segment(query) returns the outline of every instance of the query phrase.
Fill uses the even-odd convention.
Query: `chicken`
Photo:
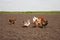
[[[36,19],[34,23],[36,27],[37,26],[40,24],[41,24],[41,19]]]
[[[15,18],[11,18],[8,20],[10,24],[14,24],[16,21],[16,19]]]
[[[43,17],[45,16],[40,16],[41,21],[42,25],[42,26],[46,26],[48,24],[48,20],[45,18]]]
[[[24,24],[24,26],[29,26],[30,24],[30,20],[25,21],[23,22]]]
[[[33,19],[33,24],[38,18],[34,16]]]

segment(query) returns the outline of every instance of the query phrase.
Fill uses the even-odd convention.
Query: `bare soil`
[[[0,14],[0,40],[60,40],[60,14]],[[38,16],[36,17],[44,16],[48,21],[48,25],[46,27],[42,28],[36,27],[34,29],[33,25],[34,26],[32,22],[33,15],[34,16]],[[31,20],[31,25],[28,27],[23,27],[23,20],[26,20],[29,19]],[[16,23],[11,25],[9,24],[8,20],[11,16],[12,17],[16,18]]]

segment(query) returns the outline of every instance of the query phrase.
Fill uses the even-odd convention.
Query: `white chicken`
[[[26,20],[28,21],[24,21],[24,26],[29,26],[30,24],[30,20]]]
[[[38,18],[34,16],[33,19],[33,24]]]

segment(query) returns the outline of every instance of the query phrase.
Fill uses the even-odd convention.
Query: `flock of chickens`
[[[33,18],[33,22],[34,26],[44,27],[45,26],[48,24],[48,20],[46,19],[42,16],[39,17],[39,18],[35,16]],[[27,26],[26,27],[30,26],[31,22],[29,18],[28,20],[24,21],[23,22],[23,26]],[[15,24],[16,20],[15,18],[10,18],[9,21],[10,24]]]

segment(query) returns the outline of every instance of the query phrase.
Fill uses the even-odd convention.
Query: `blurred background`
[[[60,11],[60,0],[0,0],[0,11]]]

